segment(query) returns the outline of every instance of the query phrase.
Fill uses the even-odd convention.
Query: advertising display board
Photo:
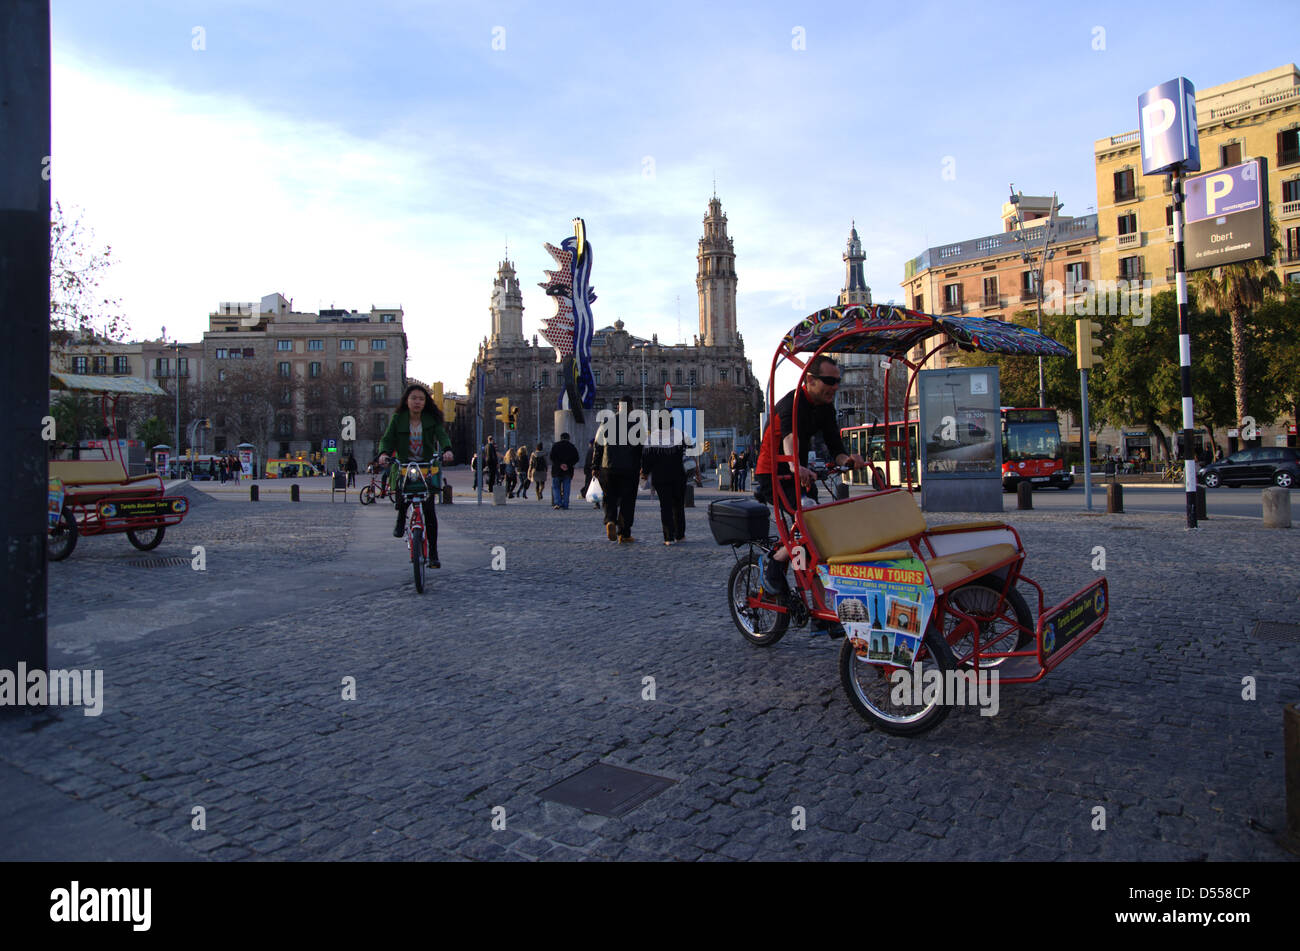
[[[923,509],[933,511],[1002,511],[1000,380],[996,366],[921,371],[916,378],[920,413],[920,454]]]

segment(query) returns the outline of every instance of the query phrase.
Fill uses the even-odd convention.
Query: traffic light
[[[1102,330],[1101,324],[1095,320],[1079,319],[1076,323],[1076,347],[1077,367],[1081,370],[1089,369],[1102,362],[1099,352],[1103,344],[1098,336]]]
[[[517,419],[519,410],[517,406],[511,406],[509,412],[509,421],[508,425],[510,430],[515,430],[517,427]]]
[[[500,422],[508,424],[510,422],[509,415],[509,401],[508,397],[500,397],[496,399],[496,405],[497,409],[496,418]]]

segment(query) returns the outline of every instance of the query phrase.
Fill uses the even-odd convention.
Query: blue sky
[[[215,304],[281,291],[301,309],[403,304],[410,345],[408,374],[462,391],[478,342],[489,332],[490,286],[507,240],[525,291],[525,334],[535,333],[554,307],[537,285],[550,261],[541,244],[568,236],[573,215],[585,217],[593,250],[597,326],[622,318],[632,332],[670,342],[689,337],[698,329],[694,255],[714,177],[736,246],[739,326],[760,376],[779,335],[806,313],[831,303],[843,282],[842,254],[851,218],[858,220],[875,300],[899,299],[904,262],[927,247],[995,232],[1010,181],[1029,194],[1059,192],[1066,214],[1087,214],[1096,203],[1092,141],[1136,127],[1136,95],[1159,82],[1184,74],[1200,89],[1296,61],[1292,5],[1262,2],[1224,22],[1224,5],[1040,4],[596,4],[371,2],[121,2],[52,0],[54,77],[53,197],[78,208],[119,259],[109,289],[122,298],[135,337],[199,337]]]

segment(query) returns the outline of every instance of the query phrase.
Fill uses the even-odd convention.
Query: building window
[[[345,401],[351,400],[353,389],[350,384],[342,384],[340,387],[340,394],[342,399]]]
[[[356,340],[351,338],[339,339],[338,349],[341,351],[354,351],[356,348]]]
[[[1142,280],[1143,260],[1140,255],[1119,258],[1119,275],[1121,279],[1128,280]]]
[[[83,375],[88,372],[88,358],[84,356],[78,356],[73,358],[72,362],[74,374]]]
[[[129,359],[124,356],[116,356],[114,359],[114,373],[121,375],[129,374],[130,370],[129,365]]]
[[[987,277],[983,279],[983,307],[998,307],[1000,304],[1000,299],[998,287],[998,278],[995,276],[991,277]]]
[[[278,365],[278,373],[281,378],[291,378],[291,364],[287,362],[280,362]]]
[[[596,384],[599,385],[601,382],[602,375],[602,371],[598,369],[594,369],[594,379]]]
[[[375,380],[382,380],[386,379],[386,362],[382,361],[375,361],[373,366],[372,379]]]
[[[962,307],[962,285],[959,283],[945,285],[943,289],[944,293],[944,301],[943,308],[945,312],[961,311]]]
[[[92,363],[92,372],[95,374],[107,374],[107,356],[94,356]]]
[[[287,351],[291,352],[293,349],[293,342],[290,340],[277,340],[277,346],[276,344],[277,351],[283,352]]]
[[[354,374],[354,364],[350,361],[344,361],[339,365],[343,376],[352,377]]]
[[[177,358],[177,375],[180,377],[188,377],[189,375],[188,358]]]
[[[620,386],[624,384],[624,370],[620,369],[616,371],[616,385],[620,385]]]
[[[1021,293],[1022,299],[1036,297],[1037,293],[1037,273],[1032,270],[1022,271]]]
[[[643,367],[640,371],[640,382],[644,385],[649,382],[648,377],[648,370]]]
[[[292,438],[293,434],[293,422],[291,416],[283,415],[277,418],[277,435],[282,438]]]
[[[1278,159],[1278,166],[1294,164],[1300,161],[1300,129],[1293,128],[1285,131],[1279,132],[1277,137]]]
[[[1114,201],[1118,203],[1136,198],[1134,172],[1131,168],[1113,174],[1114,188]]]
[[[375,351],[386,350],[386,345],[387,341],[384,339],[372,339],[370,343],[370,350]]]
[[[1068,293],[1077,293],[1081,282],[1088,280],[1089,274],[1088,262],[1076,262],[1065,265],[1065,277],[1066,289]]]
[[[1134,213],[1129,213],[1117,217],[1117,229],[1119,235],[1124,235],[1136,233],[1137,229],[1137,215]]]
[[[1293,179],[1282,182],[1282,200],[1284,204],[1300,201],[1300,178],[1293,178]]]
[[[228,359],[228,350],[225,348],[216,348],[215,353],[215,359]]]
[[[507,385],[512,383],[512,371],[506,370],[504,373],[504,381]]]
[[[324,348],[322,339],[309,339],[307,347],[308,351],[323,351]]]
[[[280,405],[284,406],[288,406],[292,404],[292,388],[289,386],[282,386],[280,392]]]
[[[322,364],[318,362],[312,362],[309,365],[308,377],[313,378],[318,378],[321,376]]]
[[[218,382],[225,382],[226,378],[226,369],[219,369],[217,372],[217,376]]]
[[[387,399],[386,392],[386,384],[380,383],[372,384],[372,399],[375,401],[383,401]]]
[[[312,438],[318,438],[322,433],[323,428],[322,423],[322,416],[313,414],[307,417],[307,424],[308,436]]]
[[[1300,270],[1286,274],[1286,282],[1289,283],[1300,285]]]
[[[675,382],[677,386],[683,385],[683,372],[682,368],[678,367],[675,370]]]
[[[545,370],[541,371],[540,380],[542,386],[544,387],[549,385],[549,372]]]
[[[665,368],[661,368],[660,374],[661,378],[660,383],[664,384],[668,383],[669,379],[669,371]]]
[[[380,322],[385,323],[392,323],[396,322],[396,314],[382,314],[380,317]]]
[[[1224,144],[1220,146],[1220,151],[1221,167],[1225,167],[1237,165],[1242,162],[1242,146],[1240,142]]]
[[[923,295],[915,295],[913,299],[913,309],[924,313],[924,299]]]
[[[720,368],[719,371],[720,382],[726,383],[728,380],[728,371],[724,368]]]
[[[1170,229],[1173,225],[1173,205],[1167,205],[1165,209],[1166,213],[1166,227]]]
[[[252,359],[255,357],[255,353],[254,348],[250,347],[245,347],[242,351],[242,357],[245,359]]]
[[[161,379],[166,378],[170,375],[170,358],[156,358],[155,363],[155,378]]]
[[[1284,236],[1284,241],[1282,250],[1284,263],[1293,263],[1300,262],[1300,227],[1293,227],[1287,229]]]
[[[386,413],[377,413],[374,418],[375,422],[375,430],[377,434],[382,434],[386,429],[388,418]]]

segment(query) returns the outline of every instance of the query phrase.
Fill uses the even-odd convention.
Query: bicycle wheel
[[[888,733],[903,736],[917,735],[938,725],[950,713],[950,708],[943,700],[943,690],[922,690],[922,697],[903,695],[900,671],[905,672],[908,685],[907,694],[912,694],[911,685],[916,682],[913,673],[920,667],[920,673],[937,668],[941,675],[955,667],[953,656],[937,625],[932,620],[910,668],[889,667],[868,663],[866,659],[859,656],[850,639],[845,639],[841,648],[839,662],[842,686],[855,710],[874,727]]]
[[[65,507],[62,511],[58,523],[49,530],[47,537],[47,557],[49,561],[60,561],[69,557],[76,545],[78,538],[78,531],[76,521],[69,509]]]
[[[727,586],[729,606],[733,621],[740,632],[749,642],[759,646],[770,646],[778,642],[788,628],[790,615],[780,612],[748,607],[747,602],[749,597],[759,595],[761,578],[758,555],[751,551],[734,566],[730,573]]]
[[[1000,652],[1026,649],[1034,640],[1032,615],[1027,603],[1018,590],[1013,587],[998,610],[999,595],[1002,589],[1002,583],[993,578],[980,578],[951,592],[947,600],[958,610],[973,617],[979,622],[981,650],[989,649]],[[974,639],[970,634],[952,638],[961,621],[946,612],[943,619],[945,641],[950,645],[954,659],[970,655],[974,648]],[[981,662],[981,669],[990,669],[1001,665],[1008,658],[994,658]],[[973,661],[967,660],[959,664],[964,669],[973,668]],[[1018,624],[1019,629],[1014,636],[1014,649],[1012,633]]]
[[[126,531],[127,538],[133,546],[142,551],[150,551],[158,547],[163,539],[165,532],[165,526],[158,526],[153,528],[130,530]]]
[[[413,528],[410,533],[409,543],[414,576],[415,586],[418,593],[423,593],[425,585],[425,560],[423,554],[423,528]]]
[[[375,488],[371,485],[367,485],[362,488],[359,493],[359,500],[360,504],[365,505],[373,504],[375,501]]]

